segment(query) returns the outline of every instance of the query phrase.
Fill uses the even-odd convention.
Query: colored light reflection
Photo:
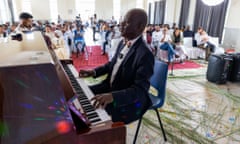
[[[64,121],[60,121],[56,123],[56,127],[57,131],[61,134],[68,133],[71,129],[71,125],[68,121],[62,120]]]
[[[0,121],[0,136],[5,136],[9,135],[9,133],[8,126],[4,123]]]
[[[53,106],[49,106],[48,109],[51,110],[55,110],[57,108]]]
[[[39,97],[35,96],[34,98],[35,100],[43,102],[44,100]]]
[[[51,82],[48,77],[40,72],[36,71],[36,75],[41,79],[46,81],[47,83],[51,84]]]
[[[14,81],[21,86],[25,88],[31,88],[29,86],[22,81],[21,81],[17,79],[14,80]]]
[[[35,118],[34,120],[39,121],[43,121],[47,119],[43,118]]]
[[[19,105],[21,105],[21,106],[27,109],[32,109],[33,107],[33,105],[24,103]]]
[[[141,106],[141,104],[142,103],[139,102],[135,103],[135,106],[138,108],[142,107]]]

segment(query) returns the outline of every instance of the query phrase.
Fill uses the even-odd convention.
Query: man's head
[[[198,33],[200,33],[200,34],[204,31],[202,27],[198,27],[198,31],[197,29]]]
[[[176,27],[174,31],[174,32],[177,37],[180,33],[180,29]]]
[[[16,24],[12,24],[10,28],[11,32],[14,32],[17,26]]]
[[[160,30],[160,26],[158,25],[155,26],[155,31],[159,32]]]
[[[123,37],[129,40],[135,39],[137,36],[141,35],[144,30],[145,27],[147,23],[147,15],[145,11],[141,9],[133,9],[129,11],[128,11],[124,18],[123,22],[121,24],[121,33]]]
[[[186,28],[187,31],[190,31],[190,26],[189,24]]]
[[[23,26],[27,27],[31,27],[32,25],[32,20],[33,16],[30,14],[26,12],[22,12],[19,16],[19,20],[20,19]]]
[[[50,29],[52,29],[50,25],[46,25],[45,30],[47,33],[51,32],[52,30]]]

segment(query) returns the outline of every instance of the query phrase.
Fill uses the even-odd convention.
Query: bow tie
[[[131,41],[129,41],[125,40],[124,42],[124,46],[125,44],[129,49],[132,45]]]

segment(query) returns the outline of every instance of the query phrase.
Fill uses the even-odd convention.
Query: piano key
[[[90,122],[93,123],[101,121],[101,119],[97,118],[93,118],[95,119],[90,119]]]

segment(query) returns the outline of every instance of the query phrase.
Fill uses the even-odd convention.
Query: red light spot
[[[69,132],[71,129],[71,124],[69,122],[65,121],[60,121],[56,123],[56,127],[58,132],[61,134],[63,134]]]

